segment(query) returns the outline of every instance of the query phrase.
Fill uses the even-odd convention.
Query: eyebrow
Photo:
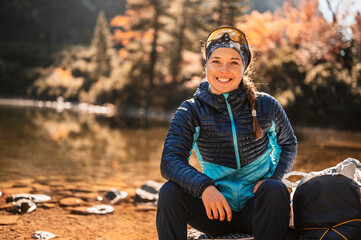
[[[231,60],[237,60],[241,61],[241,58],[236,57],[232,57]],[[216,59],[220,59],[220,57],[215,56],[210,58],[211,59],[214,59],[212,58]]]

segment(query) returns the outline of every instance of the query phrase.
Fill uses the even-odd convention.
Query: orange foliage
[[[245,31],[246,35],[247,35],[248,39],[252,46],[256,47],[256,49],[263,52],[277,47],[281,45],[284,41],[283,35],[281,30],[284,29],[283,22],[279,19],[277,15],[272,15],[271,11],[267,11],[263,13],[259,13],[258,11],[252,11],[251,14],[246,16],[246,21],[243,23],[237,24],[237,27]]]
[[[123,48],[121,49],[119,49],[118,54],[118,56],[122,59],[124,59],[128,57],[129,56],[129,52],[127,51]]]
[[[112,19],[110,23],[110,27],[125,27],[129,25],[130,20],[131,19],[127,16],[118,15],[116,16]]]
[[[55,68],[53,73],[52,74],[53,77],[58,80],[61,81],[67,80],[72,77],[72,74],[70,70],[62,68],[63,67],[58,67],[56,68]]]
[[[334,23],[328,23],[323,17],[318,8],[318,0],[301,0],[298,7],[291,6],[290,2],[285,2],[282,9],[273,14],[268,11],[261,13],[254,11],[249,15],[245,16],[246,21],[237,25],[240,29],[244,30],[248,37],[251,45],[255,47],[258,51],[265,52],[283,45],[288,44],[295,46],[299,49],[298,53],[301,61],[305,63],[312,59],[317,59],[334,60],[335,55],[339,54],[339,51],[345,47],[340,32],[341,26]]]
[[[139,24],[139,21],[143,18],[149,18],[153,13],[154,9],[148,8],[141,9],[136,11],[131,9],[126,11],[124,15],[118,15],[111,20],[110,26],[116,28],[113,33],[112,39],[115,44],[120,44],[124,47],[118,51],[118,56],[123,59],[130,57],[131,55],[127,52],[126,47],[132,42],[138,42],[143,45],[150,44],[153,40],[154,34],[152,29],[145,30],[141,31],[132,30],[131,26]]]

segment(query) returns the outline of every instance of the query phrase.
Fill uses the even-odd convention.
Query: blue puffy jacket
[[[245,92],[240,88],[225,94],[217,95],[210,93],[208,83],[205,79],[200,85],[193,98],[182,103],[175,114],[164,145],[161,163],[161,172],[163,177],[181,186],[184,190],[197,197],[201,197],[204,190],[211,185],[215,185],[225,196],[232,210],[240,211],[248,199],[253,196],[252,189],[259,180],[271,178],[280,180],[284,174],[291,170],[296,156],[297,148],[297,141],[285,112],[276,99],[265,93],[257,93],[257,117],[264,134],[262,138],[255,140],[253,133],[253,120],[249,103]],[[203,172],[200,172],[188,163],[189,157],[193,148],[201,164]]]

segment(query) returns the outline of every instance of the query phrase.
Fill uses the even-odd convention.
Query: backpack
[[[352,179],[341,174],[323,174],[317,175],[298,185],[293,196],[293,203],[294,223],[295,229],[301,231],[302,235],[300,239],[305,240],[317,239],[328,240],[330,239],[361,240],[361,195],[359,185]]]

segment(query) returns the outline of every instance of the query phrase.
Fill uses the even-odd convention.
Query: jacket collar
[[[194,98],[198,99],[204,103],[220,111],[224,111],[225,109],[227,112],[227,108],[225,102],[225,97],[223,94],[217,95],[210,92],[209,85],[207,79],[204,79],[200,84],[194,95]],[[238,88],[230,92],[228,97],[227,100],[231,106],[233,108],[231,109],[236,108],[238,109],[238,107],[244,108],[245,104],[247,101],[246,93],[242,90],[240,86]]]

